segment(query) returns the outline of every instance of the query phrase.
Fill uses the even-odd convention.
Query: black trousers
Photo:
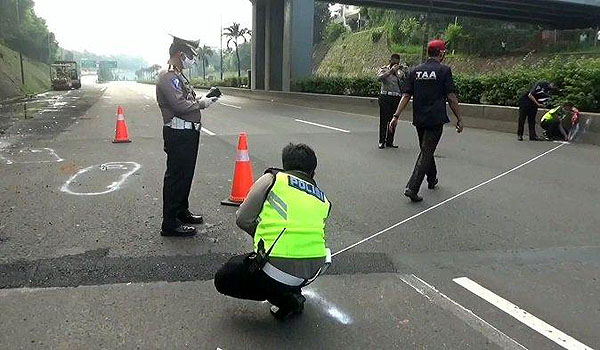
[[[241,299],[260,301],[266,300],[279,307],[286,307],[290,300],[290,295],[301,293],[301,288],[288,286],[281,283],[271,278],[261,271],[254,273],[249,272],[249,259],[250,253],[232,257],[228,262],[219,269],[215,276],[214,283],[217,291],[225,295]]]
[[[562,140],[563,136],[560,130],[559,126],[561,122],[557,120],[555,121],[542,121],[540,125],[545,131],[546,136],[549,138],[554,139],[558,139]],[[568,133],[568,130],[565,131]]]
[[[430,127],[416,127],[419,140],[420,149],[420,153],[418,157],[412,174],[407,185],[408,188],[417,194],[426,175],[428,182],[434,181],[437,177],[437,168],[435,163],[434,154],[443,132],[443,124]]]
[[[538,107],[527,104],[521,104],[519,108],[518,132],[518,136],[523,136],[524,130],[524,125],[526,120],[527,120],[529,131],[529,138],[533,139],[537,138],[536,130],[535,126],[536,122],[536,118]]]
[[[388,131],[388,126],[393,117],[400,102],[401,98],[400,96],[379,95],[378,102],[379,102],[380,112],[379,137],[379,143],[384,143],[387,145],[392,145],[394,140],[394,132],[390,133]]]
[[[178,130],[165,126],[163,128],[164,150],[167,155],[167,168],[164,176],[163,199],[163,216],[162,229],[173,229],[178,226],[177,215],[186,211],[190,208],[188,199],[194,174],[198,151],[200,135],[199,131],[191,130]]]

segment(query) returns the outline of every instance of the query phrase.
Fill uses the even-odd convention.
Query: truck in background
[[[51,83],[53,90],[64,90],[77,89],[81,88],[81,82],[80,75],[77,63],[73,61],[55,61],[51,66]]]

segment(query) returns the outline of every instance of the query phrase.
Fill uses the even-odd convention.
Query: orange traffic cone
[[[240,133],[239,135],[237,155],[233,177],[231,193],[229,199],[222,201],[221,204],[231,206],[239,206],[245,199],[254,181],[253,176],[252,167],[248,152],[247,133]]]
[[[112,143],[127,143],[131,142],[131,141],[128,136],[128,130],[127,126],[125,122],[123,108],[120,106],[118,106],[117,113],[117,120],[115,132],[115,138]]]

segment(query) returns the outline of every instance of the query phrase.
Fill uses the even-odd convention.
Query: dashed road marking
[[[295,121],[302,123],[311,125],[319,127],[328,129],[342,132],[346,133],[350,133],[350,131],[348,130],[338,128],[330,126],[312,122],[307,121],[299,119],[295,119]]]
[[[580,342],[540,319],[507,300],[499,296],[482,286],[466,277],[454,278],[453,281],[516,319],[562,347],[571,350],[592,350],[592,348]]]
[[[493,326],[480,317],[439,291],[434,287],[413,274],[409,275],[404,275],[400,276],[401,280],[427,299],[438,306],[450,312],[474,329],[478,331],[485,336],[492,342],[505,349],[515,349],[522,350],[526,348],[515,340]]]
[[[221,105],[237,109],[241,109],[242,108],[241,106],[237,106],[221,102],[217,102]]]
[[[210,136],[214,136],[217,135],[213,132],[203,127],[201,127],[201,131],[202,131]]]

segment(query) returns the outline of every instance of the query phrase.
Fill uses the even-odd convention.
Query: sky
[[[60,46],[66,49],[81,51],[86,50],[94,53],[107,55],[114,54],[123,54],[143,57],[148,63],[164,65],[168,58],[168,48],[173,39],[168,34],[176,35],[185,39],[200,40],[202,44],[218,48],[221,20],[224,28],[235,21],[244,27],[251,28],[252,8],[250,0],[173,0],[167,1],[145,0],[35,0],[34,10],[38,16],[45,19],[50,30],[55,34]]]

